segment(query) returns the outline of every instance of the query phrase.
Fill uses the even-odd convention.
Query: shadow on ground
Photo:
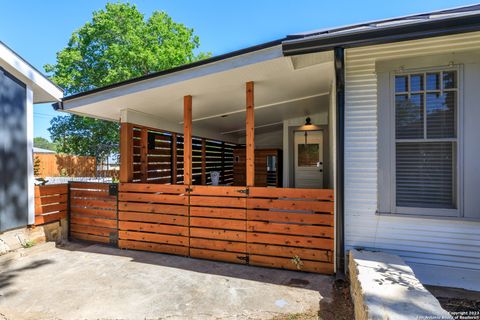
[[[19,276],[24,272],[27,272],[33,269],[36,269],[46,265],[54,263],[54,261],[50,259],[42,259],[32,262],[25,266],[18,268],[12,269],[8,269],[14,260],[9,260],[11,259],[0,262],[0,298],[10,297],[18,292],[15,290],[10,290],[9,287],[13,286],[15,279]]]

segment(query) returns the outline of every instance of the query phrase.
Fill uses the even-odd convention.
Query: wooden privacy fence
[[[110,190],[110,184],[104,183],[78,182],[69,183],[70,190],[69,219],[69,230],[70,238],[74,239],[116,244],[118,231],[117,224],[117,200],[116,191],[112,196]],[[118,186],[113,183],[114,189]]]
[[[64,219],[67,217],[68,188],[68,184],[54,184],[56,185],[35,186],[35,225],[40,225]]]
[[[185,186],[167,185],[139,184],[120,184],[121,191],[118,196],[119,204],[119,247],[121,248],[142,250],[175,254],[188,256],[189,239],[188,220],[188,196],[185,191]]]
[[[125,248],[177,254],[187,256],[238,263],[330,274],[333,274],[334,222],[334,205],[333,190],[291,189],[255,187],[251,188],[224,186],[196,186],[139,184],[123,183],[119,187],[119,248]]]
[[[165,184],[183,184],[183,134],[169,132],[137,125],[124,124],[124,139],[129,142],[125,144],[123,154],[127,160],[124,167],[131,171],[128,180],[136,183]],[[220,171],[220,184],[233,184],[233,150],[236,145],[231,143],[199,137],[192,137],[192,172],[193,184],[202,185],[210,184],[210,171]]]

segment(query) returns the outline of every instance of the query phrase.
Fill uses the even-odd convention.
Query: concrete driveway
[[[48,243],[0,256],[0,319],[273,319],[289,319],[294,315],[295,319],[313,319],[323,312],[329,312],[329,305],[337,304],[332,289],[333,278],[328,276],[207,261],[168,255],[135,251],[128,251],[100,245],[70,244],[58,247]],[[322,318],[332,318],[331,313]]]

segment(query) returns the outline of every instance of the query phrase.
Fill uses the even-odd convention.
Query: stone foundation
[[[0,255],[26,246],[42,243],[49,241],[59,242],[67,240],[68,232],[68,227],[66,218],[60,221],[51,223],[40,226],[31,226],[7,231],[3,233],[0,233]]]
[[[352,299],[354,304],[355,320],[375,319],[452,319],[449,313],[442,308],[437,300],[418,280],[412,270],[400,257],[380,252],[350,250],[349,255],[349,271]]]

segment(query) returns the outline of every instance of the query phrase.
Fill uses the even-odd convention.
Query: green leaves
[[[66,94],[73,94],[163,70],[209,57],[210,53],[193,53],[200,46],[199,38],[194,34],[194,30],[174,21],[167,13],[156,11],[147,19],[135,6],[128,3],[108,3],[104,9],[93,12],[92,20],[73,33],[66,47],[57,53],[56,63],[44,67],[53,81],[65,89]],[[95,156],[101,161],[113,153],[118,153],[119,125],[115,123],[73,115],[66,117],[57,117],[52,120],[50,131],[53,142],[57,145],[57,151],[77,155]]]
[[[91,21],[73,33],[66,48],[57,53],[57,62],[53,65],[46,65],[45,69],[51,76],[52,80],[64,88],[67,94],[72,94],[174,67],[208,57],[211,53],[193,53],[200,46],[199,38],[194,34],[194,30],[174,21],[167,13],[156,11],[147,19],[137,10],[136,6],[126,3],[108,3],[103,10],[95,11]]]
[[[55,144],[58,152],[76,155],[87,156],[96,156],[98,160],[104,160],[119,149],[119,125],[118,123],[73,115],[70,116],[59,116],[52,119],[50,128],[48,129]]]

